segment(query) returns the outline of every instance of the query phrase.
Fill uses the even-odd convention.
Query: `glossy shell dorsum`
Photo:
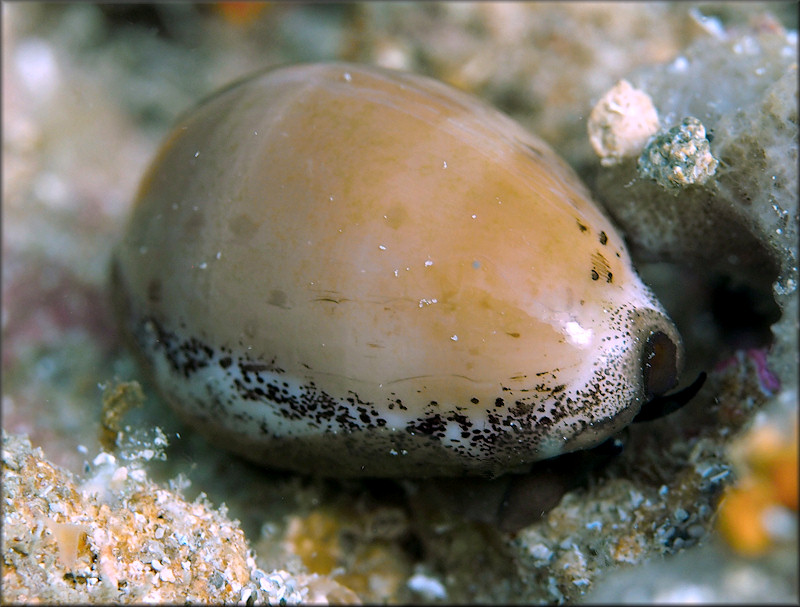
[[[113,288],[122,321],[166,398],[188,419],[215,440],[264,465],[335,476],[424,476],[504,473],[534,461],[598,444],[631,422],[645,400],[676,384],[683,348],[673,324],[633,270],[623,241],[571,170],[543,142],[479,100],[427,78],[359,65],[316,63],[271,70],[222,90],[185,116],[170,135],[144,179],[126,233],[113,258]]]

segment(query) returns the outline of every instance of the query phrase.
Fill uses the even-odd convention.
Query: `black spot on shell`
[[[514,416],[519,418],[523,418],[527,416],[532,410],[532,405],[523,401],[517,400],[514,405],[514,406],[510,408],[510,413]]]
[[[601,245],[606,245],[608,240],[606,233],[602,230],[599,235],[599,241]]]
[[[411,434],[418,433],[426,435],[436,436],[440,438],[443,437],[446,430],[446,423],[439,414],[436,414],[423,419],[418,419],[408,423],[406,427],[406,431]]]
[[[469,418],[463,415],[456,413],[446,419],[450,421],[454,421],[459,424],[462,430],[468,429],[471,425]]]
[[[591,278],[593,281],[597,281],[599,279],[599,275],[597,271],[593,269],[591,271]]]

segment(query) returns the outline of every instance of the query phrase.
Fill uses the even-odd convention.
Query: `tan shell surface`
[[[621,238],[594,204],[575,175],[547,146],[504,116],[468,96],[425,78],[344,64],[323,64],[274,70],[220,92],[185,117],[169,137],[142,184],[126,237],[116,258],[131,309],[188,338],[260,361],[333,397],[352,396],[376,409],[401,400],[405,418],[389,420],[389,427],[441,405],[477,419],[505,392],[530,392],[547,377],[551,387],[563,384],[578,402],[598,369],[617,365],[620,376],[611,380],[614,394],[591,403],[610,419],[640,399],[639,359],[631,314],[645,309],[649,324],[678,339],[669,321],[633,271]],[[575,413],[561,413],[567,425]],[[561,438],[572,437],[564,425]],[[636,412],[623,414],[621,424]]]

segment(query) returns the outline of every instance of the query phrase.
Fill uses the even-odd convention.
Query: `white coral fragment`
[[[591,112],[587,126],[590,142],[596,154],[600,157],[602,165],[607,166],[618,164],[625,158],[638,156],[650,137],[659,130],[658,114],[649,95],[643,91],[635,88],[626,80],[621,80],[600,99]]]

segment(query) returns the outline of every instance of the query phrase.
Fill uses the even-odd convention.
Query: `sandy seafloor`
[[[772,301],[766,314],[744,304],[732,314],[758,317],[736,325],[711,309],[681,312],[682,299],[669,295],[674,273],[659,274],[658,259],[642,261],[668,308],[673,304],[698,344],[706,327],[713,336],[688,359],[714,368],[701,403],[726,408],[726,431],[717,433],[706,415],[695,435],[674,426],[694,422],[696,414],[665,423],[665,436],[680,436],[682,446],[664,450],[670,465],[645,460],[646,474],[627,459],[566,496],[550,517],[509,534],[449,512],[446,498],[419,501],[406,496],[426,493],[403,485],[314,480],[260,469],[209,445],[171,415],[120,341],[108,301],[108,259],[120,235],[140,177],[176,117],[213,90],[259,68],[292,62],[342,59],[405,69],[430,75],[486,98],[549,141],[593,188],[603,187],[602,170],[585,133],[591,107],[616,81],[649,66],[674,63],[693,43],[724,31],[783,36],[796,54],[797,7],[792,3],[400,3],[343,5],[252,4],[244,8],[186,4],[124,5],[3,3],[2,425],[5,432],[28,436],[52,463],[80,476],[100,451],[102,388],[117,380],[142,382],[147,403],[123,419],[144,436],[156,425],[168,436],[167,460],[146,463],[149,476],[162,484],[180,475],[191,483],[182,492],[190,502],[201,492],[240,522],[260,569],[328,575],[353,592],[331,593],[330,600],[377,602],[559,602],[564,601],[797,602],[797,507],[769,500],[766,547],[749,556],[734,548],[760,514],[736,514],[733,531],[720,532],[716,513],[722,493],[758,475],[747,462],[756,442],[771,453],[787,446],[796,461],[796,374],[797,355],[796,322],[782,321],[781,359],[764,358],[772,339],[768,328],[782,313],[796,315],[796,241],[763,240],[780,268],[780,311]],[[797,196],[796,108],[790,148],[784,191]],[[787,233],[796,235],[797,205],[775,198],[788,217]],[[739,348],[723,332],[747,329],[753,341]],[[743,156],[741,171],[770,172],[755,157]],[[642,516],[634,531],[602,531]],[[40,590],[34,587],[6,599],[34,601]],[[633,449],[649,449],[647,439],[632,437]],[[596,503],[597,519],[586,519],[586,503]],[[5,558],[3,579],[16,571]],[[715,484],[695,483],[694,474]]]

